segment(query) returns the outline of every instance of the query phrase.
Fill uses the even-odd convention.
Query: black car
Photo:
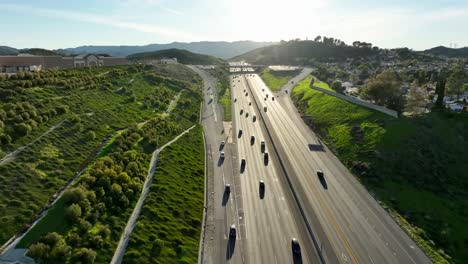
[[[265,152],[265,146],[266,148],[265,141],[261,141],[261,151],[262,153]]]
[[[236,238],[236,234],[237,234],[235,225],[234,224],[230,226],[229,237],[234,239]]]
[[[243,159],[241,161],[241,168],[244,168],[246,165],[246,161],[247,160]]]
[[[231,187],[230,184],[226,184],[225,187],[225,191],[228,195],[231,191]]]
[[[319,170],[317,170],[317,175],[319,178],[323,178],[324,176],[324,175],[323,171]]]
[[[239,129],[238,136],[239,137],[241,137],[243,132],[242,133],[242,129]]]
[[[301,250],[299,242],[296,238],[293,238],[291,242],[292,247],[292,251],[294,255],[301,255]]]
[[[253,145],[255,141],[255,137],[253,134],[251,137],[250,143],[251,141],[251,145]]]
[[[264,164],[267,165],[269,161],[269,154],[266,152],[264,152]]]
[[[259,183],[259,188],[261,193],[264,192],[265,188],[265,184],[263,180],[262,179]]]

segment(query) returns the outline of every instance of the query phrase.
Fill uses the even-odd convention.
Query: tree
[[[443,99],[445,95],[445,91],[446,81],[445,74],[439,74],[438,79],[436,85],[436,89],[435,91],[437,95],[437,99],[435,105],[436,108],[443,108]]]
[[[78,222],[82,214],[81,207],[77,204],[73,204],[71,205],[65,209],[65,215],[67,218],[69,220],[74,223]]]
[[[334,81],[331,86],[331,88],[337,92],[338,93],[343,93],[344,89],[344,87],[343,87],[341,82],[339,81]]]
[[[464,88],[464,84],[466,76],[466,74],[462,64],[458,64],[454,69],[448,78],[447,81],[446,85],[449,93],[457,95],[457,99],[459,99],[461,93],[463,92]]]
[[[20,124],[14,126],[15,132],[20,136],[24,136],[29,134],[32,130],[31,126],[28,125],[24,123],[20,123]]]
[[[72,203],[78,203],[82,200],[86,198],[86,191],[80,186],[81,187],[77,187],[66,190],[63,195],[63,200],[64,198],[65,203],[69,204]]]
[[[50,246],[46,244],[39,242],[40,243],[36,243],[30,246],[27,252],[27,255],[35,259],[35,260],[42,261],[48,258],[49,253],[50,249]]]
[[[94,131],[90,130],[89,132],[88,130],[87,137],[89,140],[94,140],[96,139],[96,135]]]
[[[62,236],[56,232],[51,232],[45,235],[45,236],[41,238],[41,241],[48,245],[52,247],[56,245],[62,238]]]
[[[89,264],[94,263],[96,257],[96,253],[94,250],[86,248],[81,248],[74,254],[73,258],[76,262],[79,261],[83,264]]]
[[[405,108],[407,112],[409,112],[416,115],[421,114],[424,106],[425,106],[425,92],[422,88],[417,85],[416,80],[412,85],[408,93],[408,95]]]
[[[382,105],[400,112],[403,108],[404,104],[403,96],[400,90],[400,83],[398,77],[396,73],[392,71],[384,71],[371,79],[361,90],[361,94],[360,94],[363,99],[374,101],[377,105]]]

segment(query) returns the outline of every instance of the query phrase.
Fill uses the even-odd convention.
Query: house
[[[76,56],[73,59],[73,64],[75,68],[92,67],[103,66],[104,64],[103,57],[97,56],[99,55],[89,54],[84,54]]]
[[[446,105],[447,107],[448,108],[453,111],[460,112],[464,110],[464,105],[459,104],[455,103],[451,103]]]

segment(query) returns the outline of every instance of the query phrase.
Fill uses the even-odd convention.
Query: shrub
[[[77,204],[73,204],[71,205],[65,209],[65,215],[68,220],[74,223],[78,222],[82,214],[82,212],[81,207]]]

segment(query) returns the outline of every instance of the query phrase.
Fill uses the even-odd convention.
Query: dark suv
[[[291,244],[292,248],[292,251],[294,255],[300,256],[301,254],[301,250],[299,242],[296,238],[292,238]]]

